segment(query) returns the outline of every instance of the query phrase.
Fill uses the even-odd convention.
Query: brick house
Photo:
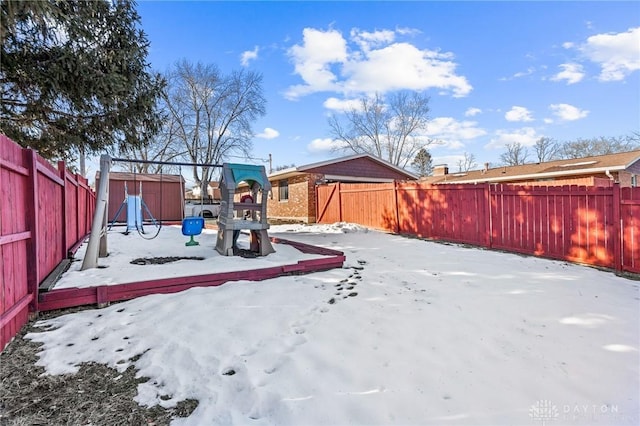
[[[309,223],[316,221],[316,185],[332,182],[367,183],[391,182],[397,180],[416,180],[417,176],[374,156],[366,154],[358,154],[286,169],[272,173],[268,177],[272,186],[272,191],[269,196],[267,210],[270,219],[297,220]]]
[[[447,165],[441,165],[434,167],[434,175],[424,179],[427,183],[438,184],[487,183],[516,183],[520,185],[554,186],[565,185],[596,186],[611,186],[615,181],[624,187],[638,186],[638,177],[640,173],[640,150],[574,159],[558,160],[540,163],[489,168],[488,162],[483,169],[459,173],[449,173]]]

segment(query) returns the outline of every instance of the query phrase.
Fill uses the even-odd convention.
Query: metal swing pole
[[[97,267],[98,257],[100,248],[107,249],[107,240],[104,224],[106,220],[107,213],[108,193],[109,173],[111,162],[111,158],[107,155],[100,156],[100,181],[96,198],[96,203],[89,242],[86,251],[81,269],[84,270]]]

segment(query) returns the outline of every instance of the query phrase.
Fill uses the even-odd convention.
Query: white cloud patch
[[[532,114],[527,108],[519,106],[513,106],[509,111],[505,113],[505,120],[512,122],[526,122],[533,121]]]
[[[335,149],[339,149],[344,147],[344,142],[336,140],[329,138],[318,138],[313,140],[307,145],[307,149],[311,152],[325,152],[330,151]]]
[[[551,80],[556,81],[561,81],[565,80],[569,84],[574,84],[580,82],[584,78],[585,74],[582,65],[575,63],[565,63],[558,66],[563,70],[551,78]]]
[[[387,45],[395,40],[395,31],[385,30],[372,32],[362,31],[356,28],[353,28],[350,33],[351,39],[357,44],[358,44],[363,51],[368,51],[372,48]]]
[[[439,117],[431,120],[428,125],[425,135],[430,138],[439,141],[438,146],[444,146],[451,149],[458,149],[464,147],[464,141],[471,140],[484,135],[487,133],[484,129],[477,127],[478,123],[474,121],[458,121],[451,117]]]
[[[632,72],[640,70],[640,27],[630,28],[627,32],[599,34],[588,37],[585,43],[577,46],[571,43],[563,43],[564,48],[576,48],[589,60],[597,64],[601,67],[601,71],[599,75],[599,80],[604,81],[618,81],[623,80]]]
[[[336,91],[339,87],[336,83],[337,77],[331,70],[331,64],[338,63],[344,63],[347,59],[347,46],[346,42],[340,33],[334,30],[322,31],[307,27],[303,31],[303,45],[293,45],[288,52],[295,66],[295,72],[304,80],[305,84],[290,87],[286,97],[295,98],[319,91]]]
[[[530,127],[525,127],[517,130],[496,130],[495,135],[485,147],[491,149],[503,149],[508,144],[519,143],[524,146],[534,146],[536,141],[541,136],[537,134],[535,129]]]
[[[256,45],[254,49],[250,51],[246,51],[241,54],[241,58],[240,58],[242,67],[243,66],[248,66],[249,62],[258,58],[259,49],[258,45],[257,47]]]
[[[574,106],[567,104],[561,103],[563,104],[553,104],[548,107],[553,113],[556,117],[563,121],[573,121],[578,120],[584,118],[589,114],[589,110],[582,110]]]
[[[415,45],[395,40],[405,32],[386,30],[368,32],[357,29],[351,30],[348,42],[341,33],[332,29],[325,31],[309,28],[303,30],[303,43],[290,48],[288,53],[295,67],[295,73],[301,77],[304,83],[289,87],[285,95],[290,99],[295,99],[308,94],[324,91],[333,91],[348,95],[399,90],[424,90],[435,88],[451,93],[455,97],[463,97],[470,93],[472,87],[464,76],[456,74],[457,65],[453,60],[453,54],[436,50],[420,49]]]
[[[344,100],[333,97],[329,97],[322,105],[327,109],[335,111],[341,111],[341,112],[361,109],[362,103],[360,99],[344,99]]]
[[[272,128],[267,127],[260,133],[256,134],[257,139],[258,138],[267,139],[272,139],[277,138],[280,134],[278,131]]]
[[[472,117],[482,113],[482,110],[480,108],[472,107],[470,108],[469,108],[465,111],[464,115],[468,117]]]
[[[504,77],[500,78],[501,81],[505,81],[512,80],[517,78],[521,78],[526,76],[531,75],[535,72],[535,68],[531,67],[530,67],[525,71],[516,72],[516,73],[509,77]]]

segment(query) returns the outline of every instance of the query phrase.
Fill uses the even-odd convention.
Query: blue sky
[[[400,89],[417,90],[430,95],[430,124],[424,137],[442,141],[429,147],[436,164],[447,163],[453,171],[465,152],[474,154],[479,168],[485,161],[497,165],[506,143],[519,142],[528,146],[544,135],[561,141],[602,136],[623,136],[640,129],[640,2],[385,2],[363,1],[341,2],[300,2],[138,1],[142,27],[151,42],[148,59],[153,69],[162,72],[178,60],[216,64],[224,73],[244,67],[262,73],[268,114],[255,123],[254,158],[265,159],[272,153],[274,166],[291,164],[302,165],[325,160],[340,155],[332,153],[327,116],[349,106],[349,102],[375,91],[385,93]]]

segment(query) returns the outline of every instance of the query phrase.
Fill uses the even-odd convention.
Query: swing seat
[[[186,236],[190,236],[190,240],[185,243],[185,246],[195,246],[200,244],[194,240],[194,235],[200,235],[204,226],[204,219],[201,217],[188,217],[183,219],[182,224],[182,233]]]
[[[201,217],[188,217],[183,219],[182,224],[182,234],[186,236],[190,236],[197,235],[201,234],[202,230],[204,227],[204,219]]]

